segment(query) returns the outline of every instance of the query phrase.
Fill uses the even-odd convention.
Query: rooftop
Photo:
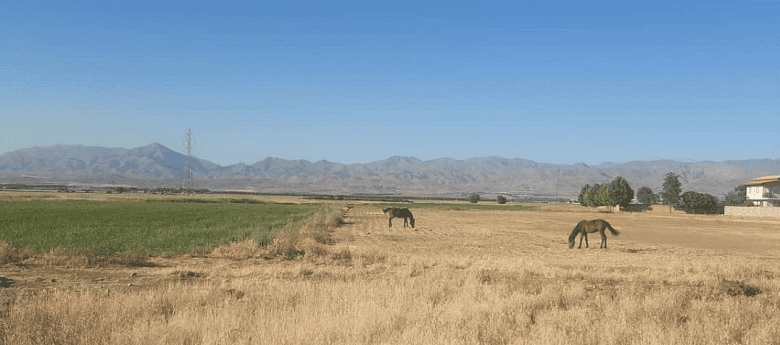
[[[780,182],[780,175],[774,175],[770,176],[767,176],[761,177],[749,182],[741,184],[741,185],[750,186],[760,185],[768,183],[779,182]]]

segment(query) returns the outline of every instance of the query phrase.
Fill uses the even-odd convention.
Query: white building
[[[768,207],[772,207],[774,202],[780,200],[780,194],[772,192],[773,186],[777,191],[777,187],[780,187],[780,175],[768,176],[758,178],[750,182],[741,184],[747,186],[746,193],[746,198],[754,203],[754,205]]]

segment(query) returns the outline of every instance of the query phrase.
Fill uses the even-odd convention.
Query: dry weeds
[[[72,344],[362,344],[366,343],[431,344],[780,344],[780,266],[778,221],[654,213],[585,215],[577,208],[520,212],[427,209],[414,210],[418,228],[388,228],[386,219],[375,206],[358,205],[346,213],[336,207],[312,219],[303,227],[291,230],[267,247],[258,247],[246,242],[217,248],[209,258],[150,258],[159,266],[136,268],[139,278],[154,274],[171,278],[164,283],[137,289],[74,289],[52,286],[25,295],[11,287],[0,290],[5,298],[0,307],[0,342],[19,344],[55,343]],[[603,217],[621,231],[620,237],[609,236],[609,249],[567,249],[566,236],[577,220]]]

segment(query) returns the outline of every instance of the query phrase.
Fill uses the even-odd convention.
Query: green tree
[[[497,203],[500,204],[506,204],[507,200],[505,196],[500,195],[498,196],[497,197]]]
[[[586,195],[590,193],[590,188],[591,188],[589,184],[586,184],[586,185],[582,187],[581,192],[578,197],[578,199],[579,203],[583,206],[590,206],[586,200]]]
[[[596,206],[594,198],[594,194],[590,191],[586,191],[584,195],[583,196],[583,201],[582,205],[589,207],[594,207]]]
[[[734,188],[731,192],[727,193],[724,197],[724,205],[736,206],[743,205],[747,204],[746,192],[747,186],[739,185]]]
[[[617,203],[610,189],[610,185],[604,185],[599,188],[597,193],[594,198],[597,206],[613,206],[617,204]]]
[[[480,197],[479,194],[475,193],[474,193],[470,195],[469,200],[472,203],[476,203],[480,201]]]
[[[643,186],[638,190],[637,195],[638,200],[643,204],[648,205],[652,204],[655,200],[654,195],[652,191],[649,187]]]
[[[661,195],[662,195],[664,203],[670,205],[670,213],[672,206],[677,206],[679,202],[681,190],[681,184],[679,180],[679,176],[669,171],[666,176],[663,183],[662,187],[663,191]]]
[[[599,184],[593,184],[595,185],[591,186],[586,197],[586,200],[588,204],[587,206],[591,207],[595,207],[599,206],[599,204],[597,196],[602,186]]]
[[[617,176],[609,185],[609,191],[611,195],[611,200],[612,204],[608,204],[608,206],[620,205],[620,206],[624,207],[631,203],[631,202],[634,197],[634,190],[630,186],[626,180],[621,176]]]
[[[689,191],[684,193],[683,193],[680,199],[680,205],[687,213],[702,214],[711,214],[718,213],[718,201],[716,197],[712,195]]]

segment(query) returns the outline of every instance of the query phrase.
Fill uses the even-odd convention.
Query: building
[[[780,175],[776,175],[774,176],[769,176],[761,177],[749,182],[741,184],[742,185],[747,186],[746,191],[746,199],[752,201],[755,206],[773,207],[775,203],[780,202]]]

